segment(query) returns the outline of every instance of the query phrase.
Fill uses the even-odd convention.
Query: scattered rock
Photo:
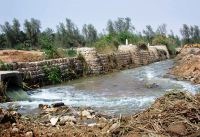
[[[150,84],[145,84],[145,87],[148,88],[158,88],[160,86],[158,84],[154,83]]]
[[[77,121],[75,117],[73,116],[62,116],[61,118],[60,116],[60,121],[61,123],[66,122],[74,122],[75,123]]]
[[[5,112],[5,114],[0,114],[0,123],[5,123],[9,122],[12,123],[16,123],[16,121],[15,117],[10,114],[8,113],[10,112]]]
[[[15,127],[12,129],[13,134],[14,133],[18,133],[19,131],[19,129]]]
[[[168,126],[168,132],[173,133],[179,135],[185,135],[186,128],[185,124],[181,122],[182,123],[173,123]]]
[[[43,110],[45,110],[45,109],[49,108],[49,105],[47,105],[39,104],[39,108]]]
[[[33,137],[33,132],[31,131],[27,132],[26,131],[25,137]]]
[[[60,107],[66,105],[62,102],[60,102],[52,104],[52,107]]]
[[[81,112],[81,116],[84,117],[89,118],[87,119],[91,119],[95,117],[95,115],[92,115],[90,111],[86,110],[85,110]]]
[[[59,109],[55,108],[47,108],[46,107],[45,112],[55,112]]]
[[[55,126],[58,121],[59,117],[52,117],[50,120],[52,126]]]
[[[12,127],[15,127],[16,125],[16,123],[14,123],[13,122]]]

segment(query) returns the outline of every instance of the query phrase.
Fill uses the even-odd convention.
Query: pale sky
[[[0,0],[0,24],[4,24],[5,20],[11,22],[13,18],[18,18],[22,24],[25,19],[35,18],[40,20],[42,25],[43,30],[48,27],[55,29],[59,22],[65,22],[65,18],[70,18],[80,29],[84,23],[85,24],[91,23],[101,32],[106,26],[108,19],[117,19],[117,17],[130,17],[137,31],[142,31],[146,25],[152,25],[155,29],[159,24],[166,23],[168,30],[172,29],[176,34],[179,34],[179,30],[182,24],[196,25],[200,26],[200,9],[199,11],[200,4],[200,0]]]

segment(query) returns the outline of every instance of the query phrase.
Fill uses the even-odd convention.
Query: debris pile
[[[200,48],[185,48],[183,49],[182,49],[180,54],[176,57],[176,62],[177,62],[175,67],[171,70],[171,74],[176,75],[178,79],[183,80],[183,79],[188,80],[194,83],[200,84]]]
[[[31,136],[29,137],[38,136],[82,136],[80,137],[91,136],[106,137],[113,136],[150,137],[187,136],[193,137],[200,136],[200,95],[193,95],[183,92],[171,92],[160,98],[158,98],[152,106],[146,110],[140,113],[130,116],[109,116],[99,113],[95,111],[90,108],[74,108],[66,106],[61,103],[55,104],[51,106],[47,105],[40,105],[39,107],[41,111],[38,115],[26,116],[22,115],[19,119],[19,115],[14,117],[15,121],[9,121],[9,120],[5,123],[0,122],[0,136]],[[5,110],[1,110],[0,115],[3,116],[6,112]]]
[[[143,112],[129,117],[129,120],[125,120],[125,121],[118,130],[114,131],[119,134],[123,134],[127,131],[127,135],[131,135],[135,134],[138,135],[157,136],[161,137],[168,136],[188,136],[193,137],[200,136],[200,95],[196,95],[194,96],[190,94],[183,92],[173,92],[167,94],[160,98],[156,100],[152,106],[150,108]]]

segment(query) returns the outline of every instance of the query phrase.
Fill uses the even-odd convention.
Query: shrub
[[[175,50],[176,46],[176,41],[174,39],[168,38],[165,36],[159,35],[154,38],[152,43],[154,44],[152,45],[166,45],[167,48],[171,56],[172,55],[176,54],[176,48]]]
[[[60,69],[56,66],[50,66],[52,67],[47,66],[46,65],[43,69],[45,73],[45,75],[48,79],[48,80],[54,84],[61,83],[62,81],[61,73]]]
[[[73,49],[69,49],[65,52],[67,52],[67,56],[69,57],[73,57],[77,56],[77,51]]]
[[[9,64],[5,63],[1,60],[0,61],[0,70],[11,70],[11,66]]]
[[[44,48],[44,52],[46,59],[50,59],[59,58],[60,57],[58,52],[57,47],[56,49],[53,45],[49,45]]]
[[[119,44],[117,40],[110,35],[108,35],[103,37],[98,41],[94,44],[94,46],[95,48],[98,53],[106,53],[104,54],[108,53],[106,54],[112,53],[116,51],[117,51],[118,46]]]
[[[144,50],[148,50],[147,44],[143,41],[139,41],[137,44],[139,48],[140,49]]]

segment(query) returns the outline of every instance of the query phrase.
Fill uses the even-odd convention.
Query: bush
[[[97,52],[99,53],[103,53],[107,54],[112,53],[116,51],[117,51],[118,46],[119,44],[115,37],[110,36],[112,35],[106,35],[108,36],[104,36],[94,44],[94,46]]]
[[[73,57],[77,56],[77,51],[73,49],[69,49],[65,52],[67,52],[67,56],[69,57]]]
[[[45,76],[47,76],[48,80],[54,84],[61,83],[62,82],[62,78],[60,69],[58,67],[54,66],[48,67],[50,66],[45,66],[43,69],[45,73]]]
[[[147,44],[143,41],[139,41],[137,44],[139,48],[140,49],[144,50],[148,50]]]
[[[0,61],[0,70],[11,70],[11,66],[9,64],[5,63],[1,60]]]
[[[56,48],[50,45],[48,46],[44,49],[44,51],[46,59],[52,59],[59,58],[60,57],[58,52]]]
[[[175,55],[176,53],[176,48],[175,50],[176,46],[176,43],[174,39],[168,38],[165,36],[160,35],[156,36],[153,40],[153,45],[166,45],[167,48],[170,54],[171,55]]]
[[[130,42],[128,43],[136,44],[140,39],[138,36],[132,33],[128,32],[121,32],[117,34],[115,35],[117,36],[115,36],[118,42],[118,43],[123,44],[125,44],[126,40],[126,39]]]

